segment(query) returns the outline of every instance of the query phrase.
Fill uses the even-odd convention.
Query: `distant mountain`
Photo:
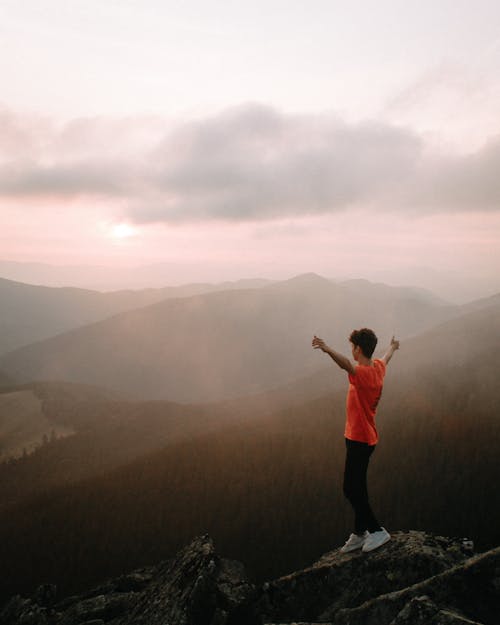
[[[148,289],[137,291],[125,290],[106,293],[76,288],[55,288],[20,283],[0,278],[0,300],[2,304],[0,312],[0,354],[90,323],[101,320],[122,312],[142,307],[167,299],[218,291],[262,286],[269,283],[267,281],[247,280],[217,284],[192,284],[176,287],[166,287],[159,289]]]
[[[461,306],[461,311],[468,312],[496,306],[500,306],[500,292],[491,296],[472,301],[468,303]]]
[[[441,306],[450,306],[451,303],[439,297],[430,290],[418,287],[392,286],[381,283],[373,283],[365,279],[351,279],[338,283],[354,292],[365,294],[375,299],[375,302],[381,302],[388,297],[389,299],[398,298],[405,300],[417,299]]]
[[[183,283],[211,283],[216,282],[207,276],[227,275],[227,266],[212,264],[201,267],[198,261],[189,264],[185,262],[180,263],[170,262],[149,264],[140,266],[116,267],[93,265],[54,265],[46,263],[32,262],[20,262],[0,260],[0,276],[10,280],[35,285],[41,285],[53,287],[76,287],[81,289],[103,291],[159,289],[163,288],[167,285],[179,285],[179,275],[184,276]],[[247,286],[257,287],[271,281],[265,279],[251,278],[242,282],[248,282]],[[236,284],[237,280],[226,282],[228,284]]]
[[[340,285],[314,274],[307,274],[258,289],[230,290],[162,302],[118,315],[108,319],[17,350],[0,358],[0,368],[17,383],[39,380],[63,380],[103,386],[122,392],[135,399],[165,399],[184,402],[213,401],[264,392],[313,373],[325,365],[319,353],[311,349],[312,334],[318,334],[340,350],[349,350],[347,338],[354,327],[373,326],[379,335],[382,347],[394,332],[402,338],[417,334],[458,313],[459,307],[445,306],[411,290],[372,285],[366,290]]]
[[[463,307],[464,314],[437,325],[424,333],[405,342],[398,354],[398,375],[404,372],[425,372],[426,368],[433,372],[437,366],[447,365],[464,366],[473,359],[481,356],[489,360],[488,354],[495,354],[500,347],[500,299],[493,298],[490,305],[472,308],[468,306]]]

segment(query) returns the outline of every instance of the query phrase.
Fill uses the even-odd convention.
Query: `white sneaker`
[[[369,534],[366,530],[362,535],[352,533],[349,538],[344,545],[344,546],[339,549],[343,553],[347,553],[362,548]]]
[[[368,537],[366,538],[362,547],[362,551],[366,553],[376,549],[384,544],[389,541],[391,537],[389,533],[383,528],[380,530],[375,532],[369,533]]]

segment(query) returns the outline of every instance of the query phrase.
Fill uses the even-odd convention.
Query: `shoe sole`
[[[349,553],[353,551],[361,550],[363,548],[363,544],[355,547],[351,547],[346,549],[342,548],[340,548],[340,552],[343,553]]]

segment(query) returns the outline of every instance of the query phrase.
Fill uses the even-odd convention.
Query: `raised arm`
[[[328,354],[341,369],[343,369],[349,373],[354,374],[355,372],[354,366],[348,358],[332,349],[320,338],[315,335],[312,342],[313,349],[321,349],[324,353]]]
[[[382,359],[385,363],[387,365],[392,357],[394,353],[399,347],[400,344],[398,340],[395,340],[395,337],[393,336],[388,350],[386,354],[384,355]]]

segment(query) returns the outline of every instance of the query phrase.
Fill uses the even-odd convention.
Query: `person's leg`
[[[367,470],[370,457],[374,450],[374,446],[346,439],[346,457],[343,488],[344,494],[351,504],[354,510],[355,516],[355,533],[361,535],[366,531],[372,533],[382,530],[374,514],[369,503],[367,487]]]

